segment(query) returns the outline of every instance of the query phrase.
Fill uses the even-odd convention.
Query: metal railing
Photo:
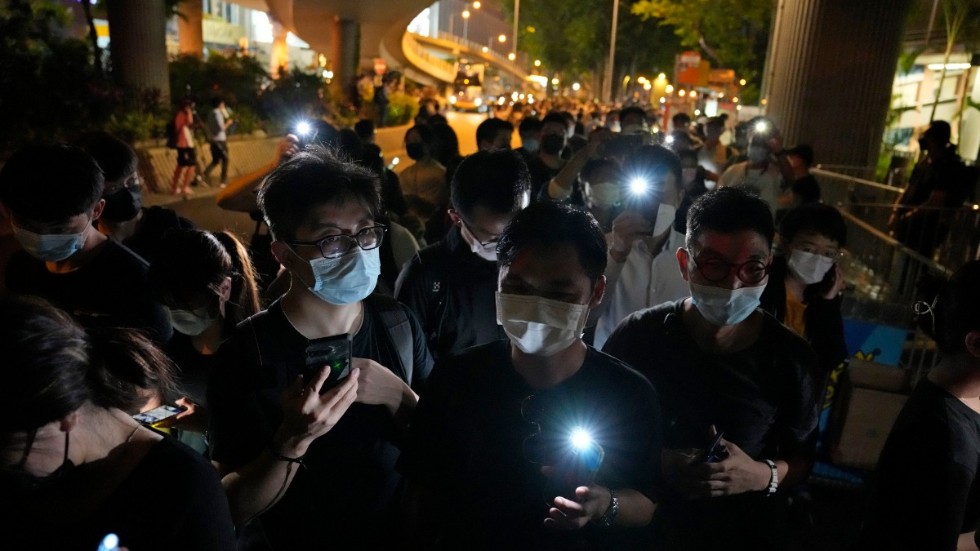
[[[847,167],[847,174],[822,166],[811,171],[820,183],[823,202],[836,206],[843,216],[848,229],[847,251],[842,263],[851,291],[843,306],[844,317],[909,328],[910,332],[904,347],[902,365],[912,370],[912,380],[922,376],[937,360],[935,344],[927,334],[913,324],[912,305],[916,300],[932,301],[925,286],[929,280],[946,278],[962,265],[980,255],[980,206],[971,204],[956,208],[920,207],[900,206],[896,204],[904,189],[859,177],[860,167]]]

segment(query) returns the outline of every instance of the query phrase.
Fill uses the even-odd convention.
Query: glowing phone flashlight
[[[551,503],[554,498],[559,496],[575,500],[575,490],[580,486],[588,486],[592,484],[604,458],[604,450],[594,439],[592,435],[586,428],[576,427],[568,435],[568,445],[566,449],[560,452],[552,466],[552,471],[548,479],[545,489],[545,501]]]
[[[757,121],[753,129],[758,133],[762,133],[767,132],[770,128],[770,124],[766,121]]]
[[[295,128],[296,132],[301,138],[305,138],[309,134],[311,130],[311,126],[309,122],[305,121],[301,121],[296,124]]]
[[[629,190],[632,195],[637,196],[641,196],[646,194],[649,190],[650,186],[649,182],[645,179],[641,177],[635,177],[629,180]]]

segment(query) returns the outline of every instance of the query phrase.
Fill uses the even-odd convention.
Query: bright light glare
[[[589,432],[581,428],[575,428],[572,432],[570,440],[573,447],[578,450],[586,450],[592,445],[593,440]]]
[[[756,132],[764,132],[768,130],[769,126],[768,122],[764,121],[759,121],[755,124],[754,128]]]
[[[399,157],[394,157],[391,162],[391,165],[394,166],[398,165],[400,161]]]
[[[305,121],[300,121],[302,122],[297,123],[295,128],[297,133],[301,136],[305,136],[309,134],[311,130],[311,126],[309,122]]]
[[[674,136],[672,135],[667,135],[664,139],[665,143],[670,144],[672,144],[675,140]]]
[[[629,183],[629,189],[632,195],[644,195],[647,191],[649,187],[648,183],[644,178],[636,177],[631,179]]]

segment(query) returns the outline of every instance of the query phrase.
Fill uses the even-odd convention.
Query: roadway
[[[218,191],[217,187],[206,188],[194,187],[195,193],[186,200],[170,195],[146,194],[143,201],[148,205],[166,205],[172,208],[180,215],[189,219],[203,229],[211,231],[219,231],[227,229],[248,240],[254,230],[254,223],[247,214],[222,210],[216,206],[214,197]],[[449,112],[447,116],[450,126],[456,131],[460,144],[460,154],[467,155],[476,151],[476,127],[486,118],[486,114]],[[412,162],[405,155],[402,140],[404,132],[408,127],[398,130],[396,135],[389,136],[378,140],[387,160],[398,156],[400,161],[398,168],[402,169]],[[515,131],[514,146],[519,145]]]

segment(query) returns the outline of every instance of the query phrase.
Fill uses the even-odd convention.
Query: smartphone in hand
[[[344,334],[316,339],[309,341],[305,351],[305,363],[302,373],[304,383],[308,385],[316,379],[321,369],[325,367],[329,372],[326,380],[320,388],[320,395],[335,387],[349,376],[351,369],[352,339],[349,334]]]
[[[163,405],[145,412],[134,414],[133,418],[144,425],[159,428],[164,428],[170,425],[175,421],[177,416],[185,411],[185,408],[171,405]]]
[[[697,462],[702,463],[716,463],[722,461],[728,457],[729,453],[726,447],[721,443],[724,433],[722,432],[718,432],[708,447],[699,457]]]

